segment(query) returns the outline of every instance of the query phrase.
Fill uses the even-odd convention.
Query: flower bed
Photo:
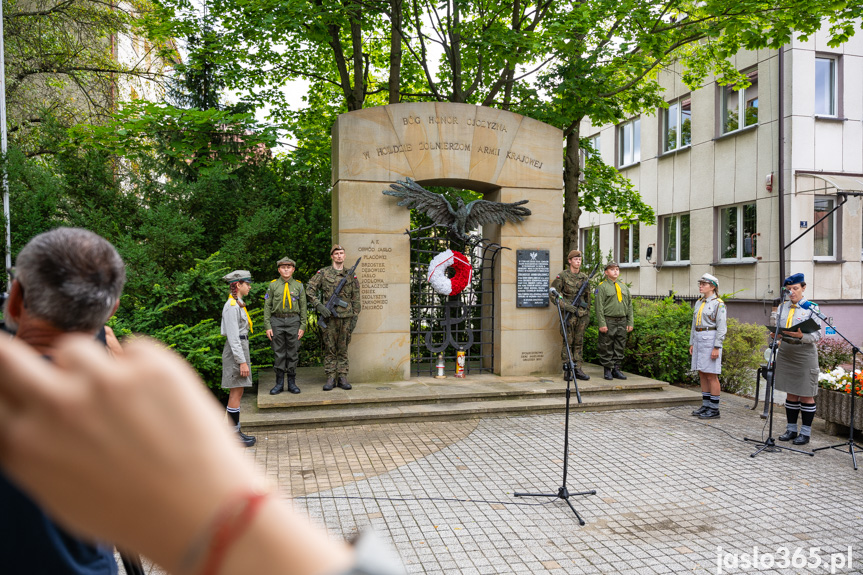
[[[846,372],[843,368],[839,367],[827,373],[819,373],[819,385],[820,389],[816,403],[816,416],[821,418],[830,423],[842,425],[848,427],[851,421],[850,415],[851,411],[851,391],[852,381],[856,380],[854,387],[855,412],[854,423],[855,429],[863,429],[863,373],[858,369],[853,379],[851,372]]]

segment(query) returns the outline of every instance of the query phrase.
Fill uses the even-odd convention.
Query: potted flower
[[[850,426],[852,387],[854,388],[853,395],[855,403],[855,409],[854,425],[855,429],[863,429],[863,372],[857,369],[854,374],[847,372],[841,367],[837,367],[829,372],[819,374],[819,393],[817,399],[816,415],[829,423],[841,425],[846,427]]]

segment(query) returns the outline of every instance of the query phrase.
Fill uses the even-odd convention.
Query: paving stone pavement
[[[330,530],[334,537],[347,537],[361,529],[374,529],[395,546],[410,574],[462,574],[535,573],[571,574],[756,573],[762,574],[829,573],[832,559],[835,573],[863,573],[863,470],[854,472],[849,454],[829,449],[812,457],[786,451],[749,456],[759,446],[742,439],[766,437],[765,421],[747,408],[749,401],[724,394],[720,420],[705,422],[689,416],[690,408],[574,413],[570,419],[569,491],[597,490],[597,494],[569,498],[588,524],[582,527],[564,501],[556,498],[514,498],[514,491],[556,493],[561,484],[564,418],[558,414],[428,423],[409,423],[259,433],[257,447],[246,450],[286,496],[293,494],[296,507]],[[816,420],[809,449],[843,441],[821,432],[824,422]],[[780,568],[786,556],[814,563],[817,554],[826,566]],[[758,568],[733,568],[734,560],[751,559],[754,545],[758,547]],[[785,430],[784,410],[777,406],[774,437]]]

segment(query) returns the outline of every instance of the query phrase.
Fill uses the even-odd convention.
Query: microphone
[[[550,287],[549,290],[549,294],[560,299],[562,297],[559,293],[554,287]]]
[[[829,323],[828,318],[821,313],[815,309],[815,304],[808,300],[801,303],[799,307],[808,310],[811,314],[828,323]]]

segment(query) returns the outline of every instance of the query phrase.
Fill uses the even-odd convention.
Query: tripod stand
[[[568,466],[569,418],[570,412],[571,382],[575,389],[578,402],[582,403],[577,382],[574,376],[576,366],[573,361],[563,317],[558,298],[554,301],[557,306],[569,361],[564,366],[564,378],[567,384],[566,391],[565,418],[563,472],[562,483],[557,493],[530,493],[518,492],[514,493],[514,497],[552,497],[564,500],[576,516],[581,526],[586,524],[568,498],[575,496],[595,495],[597,490],[570,493],[566,485]]]
[[[840,447],[847,447],[847,452],[852,456],[852,462],[855,472],[858,468],[855,452],[855,447],[862,450],[863,448],[855,443],[854,438],[855,426],[854,428],[855,414],[856,395],[855,391],[858,385],[856,378],[856,359],[857,355],[860,350],[840,332],[827,322],[827,325],[833,328],[836,333],[852,346],[852,380],[850,393],[851,399],[849,437],[847,441],[842,443],[819,448],[812,450],[815,452],[827,449],[835,449],[843,451]]]
[[[749,456],[754,457],[763,451],[772,452],[777,452],[781,450],[787,450],[811,456],[815,456],[813,452],[806,451],[789,447],[777,445],[774,439],[773,434],[774,401],[775,379],[775,363],[779,345],[779,341],[780,321],[781,313],[778,313],[777,319],[772,341],[770,345],[771,352],[767,367],[767,371],[765,377],[766,384],[765,391],[765,411],[769,402],[768,427],[768,436],[767,440],[757,440],[744,437],[744,441],[747,441],[763,445]],[[783,298],[778,308],[781,312],[782,307],[785,303],[787,293],[783,287]]]

